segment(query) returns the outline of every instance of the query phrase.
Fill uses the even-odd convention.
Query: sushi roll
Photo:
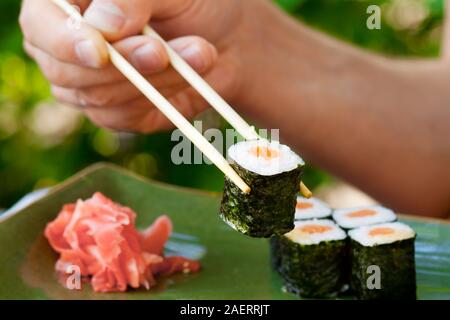
[[[277,270],[283,278],[287,291],[301,296],[305,298],[335,298],[344,286],[344,266],[346,254],[346,233],[332,221],[327,219],[318,220],[296,221],[294,230],[282,236],[275,236],[271,239],[272,245],[272,250],[276,250],[272,255],[272,262],[276,261],[278,264]]]
[[[334,210],[333,214],[333,218],[340,227],[347,230],[369,225],[392,222],[396,220],[397,218],[394,212],[391,210],[381,206],[366,206],[362,207],[348,208],[342,209],[338,209]]]
[[[279,246],[280,242],[279,240],[279,236],[272,236],[269,241],[270,249],[270,263],[273,269],[273,270],[278,271],[281,264],[281,257],[279,251]]]
[[[414,243],[416,235],[413,229],[403,223],[396,222],[363,227],[349,231],[351,254],[351,286],[356,295],[359,299],[416,299],[416,289],[415,254]],[[375,272],[379,272],[378,276]]]
[[[295,218],[297,220],[318,219],[327,218],[331,216],[332,210],[328,205],[319,199],[313,198],[308,199],[300,196],[298,196],[297,199]]]
[[[236,185],[227,178],[225,178],[224,192],[220,212],[221,218],[235,230],[252,237],[269,237],[275,234],[281,235],[293,229],[297,194],[300,188],[301,177],[304,164],[303,160],[288,147],[277,142],[270,142],[263,140],[241,142],[229,148],[228,155],[233,168],[251,188],[251,192],[247,194],[242,193]]]

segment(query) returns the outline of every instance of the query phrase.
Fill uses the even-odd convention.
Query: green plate
[[[0,299],[296,299],[289,294],[283,292],[281,279],[270,269],[267,239],[251,239],[232,230],[218,218],[220,195],[185,189],[150,181],[111,165],[99,164],[87,169],[51,191],[48,195],[0,223]],[[90,197],[95,191],[100,191],[120,203],[132,207],[138,214],[138,227],[146,227],[160,214],[168,214],[174,222],[175,233],[167,247],[168,252],[184,251],[190,257],[201,257],[203,269],[200,273],[192,275],[177,275],[159,280],[158,285],[149,291],[137,290],[125,293],[95,294],[86,283],[80,291],[67,290],[61,285],[54,268],[57,257],[43,236],[44,226],[56,216],[63,204],[73,202],[77,199]],[[438,222],[402,219],[418,231],[417,248],[418,296],[422,299],[450,299],[450,225]]]

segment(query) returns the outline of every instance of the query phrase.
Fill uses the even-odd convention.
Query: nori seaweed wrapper
[[[414,238],[404,240],[389,244],[385,244],[367,247],[352,239],[351,242],[351,287],[358,299],[362,299],[366,300],[373,299],[398,300],[412,300],[416,299],[416,280]],[[381,289],[369,289],[367,285],[367,281],[371,274],[367,272],[367,268],[373,265],[380,267],[381,277]]]
[[[232,163],[231,165],[238,175],[250,186],[251,190],[250,194],[245,194],[231,181],[226,176],[222,202],[220,210],[220,215],[222,219],[233,227],[238,231],[252,237],[269,237],[273,235],[281,235],[291,231],[294,227],[294,222],[297,194],[299,191],[303,168],[302,164],[290,171],[270,176],[263,176],[247,170],[236,163]]]
[[[278,242],[271,247],[277,251],[273,253],[274,261],[278,261],[278,270],[284,281],[286,289],[290,292],[305,298],[321,299],[326,298],[335,298],[345,285],[344,280],[345,275],[344,271],[347,243],[346,239],[320,242],[319,244],[303,245],[294,242],[285,236],[276,236],[271,241]]]
[[[270,263],[273,269],[273,270],[278,271],[281,264],[281,257],[279,253],[279,246],[280,240],[279,242],[278,236],[272,236],[269,241],[270,251]]]

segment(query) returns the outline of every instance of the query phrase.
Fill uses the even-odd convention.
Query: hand
[[[24,47],[28,54],[35,59],[51,84],[53,94],[58,100],[79,106],[92,121],[100,126],[118,130],[151,132],[172,127],[168,120],[127,80],[109,63],[105,42],[105,38],[138,69],[141,73],[187,117],[191,118],[208,106],[169,65],[168,58],[162,44],[152,38],[139,35],[144,26],[151,20],[153,27],[168,39],[173,39],[168,43],[198,72],[205,75],[207,81],[227,99],[232,101],[238,91],[240,62],[238,58],[235,37],[241,25],[242,5],[241,0],[104,0],[80,0],[71,2],[79,6],[89,25],[83,24],[79,29],[69,28],[67,16],[49,0],[24,0],[20,17],[20,22],[25,38]],[[200,36],[187,36],[193,33]]]

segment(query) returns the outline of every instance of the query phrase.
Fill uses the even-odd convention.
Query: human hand
[[[168,39],[173,39],[169,43],[196,71],[204,75],[209,83],[225,98],[232,101],[239,89],[239,74],[240,64],[236,39],[242,20],[242,1],[236,0],[128,0],[80,0],[71,2],[79,7],[89,25],[84,24],[76,29],[68,27],[66,15],[49,0],[24,0],[19,21],[25,36],[25,49],[37,62],[45,75],[51,83],[53,94],[58,100],[79,106],[97,125],[117,130],[151,132],[170,128],[171,124],[150,102],[109,63],[105,40],[109,41],[164,95],[187,117],[191,118],[207,107],[206,102],[171,68],[164,47],[156,39],[139,35],[144,26],[151,20],[153,27]],[[193,33],[200,36],[188,36]]]

